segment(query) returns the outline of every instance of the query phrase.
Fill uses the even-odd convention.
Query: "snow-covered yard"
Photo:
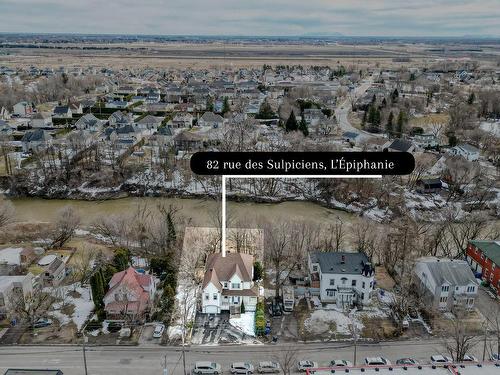
[[[79,331],[88,319],[95,307],[93,302],[91,299],[90,287],[82,287],[79,282],[71,285],[54,288],[47,288],[43,290],[60,300],[53,304],[53,310],[48,313],[50,315],[59,321],[60,325],[66,325],[73,321]],[[61,311],[64,307],[68,308],[71,304],[74,308],[72,313],[70,316]]]
[[[6,262],[7,264],[14,265],[20,265],[21,263],[21,253],[23,250],[23,248],[6,248],[4,249],[0,249],[0,262]]]
[[[183,326],[188,326],[194,321],[196,313],[198,287],[188,283],[181,281],[177,288],[176,301],[176,305],[173,313],[176,318],[174,323],[173,323],[168,327],[167,332],[169,339],[178,339],[182,338]],[[186,328],[186,336],[188,333],[188,328]]]
[[[255,312],[247,312],[242,314],[241,314],[239,318],[230,318],[229,321],[230,325],[240,330],[247,335],[251,336],[255,336]]]

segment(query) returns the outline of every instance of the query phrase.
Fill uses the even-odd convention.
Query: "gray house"
[[[38,130],[29,131],[25,133],[21,140],[22,144],[23,151],[27,153],[28,152],[37,151],[45,148],[49,146],[51,142],[51,138],[49,134],[42,129],[36,129]]]
[[[432,257],[420,258],[416,263],[414,269],[415,283],[418,291],[421,295],[425,304],[436,310],[447,311],[451,311],[457,309],[462,309],[469,310],[473,308],[475,299],[478,291],[478,284],[467,262],[462,260],[444,259],[440,259]]]

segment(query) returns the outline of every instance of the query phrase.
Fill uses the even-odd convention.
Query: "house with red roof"
[[[114,274],[109,283],[109,289],[104,298],[105,309],[108,319],[123,319],[126,317],[133,320],[139,320],[144,318],[151,309],[156,291],[156,280],[153,276],[136,271],[132,266],[127,269]]]
[[[246,311],[255,311],[257,302],[258,293],[254,285],[253,278],[253,256],[249,254],[237,253],[229,253],[224,256],[220,253],[215,253],[208,256],[205,268],[205,273],[202,288],[202,313],[218,314],[224,311],[239,312],[243,302]]]

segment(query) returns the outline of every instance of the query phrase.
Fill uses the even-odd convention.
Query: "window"
[[[443,285],[442,288],[442,292],[448,292],[449,290],[449,286],[447,285]]]
[[[351,284],[354,288],[356,286],[357,282],[356,280],[352,280],[352,284]]]
[[[232,289],[240,289],[240,283],[232,283],[231,286]]]
[[[335,284],[335,279],[330,279],[330,286],[336,285]]]
[[[472,306],[474,304],[474,300],[473,298],[469,298],[468,300],[467,298],[467,304],[468,306]]]
[[[440,303],[446,303],[447,301],[447,297],[441,297],[440,299]]]
[[[205,294],[205,300],[209,300],[210,297],[209,294]]]
[[[224,282],[224,288],[228,288],[228,282]]]
[[[469,293],[473,293],[475,291],[475,287],[473,286],[468,286],[467,288],[467,292]]]
[[[217,293],[214,293],[213,296],[213,300],[217,300],[218,298],[218,297]]]
[[[347,278],[342,278],[341,281],[342,285],[346,285],[347,281]]]
[[[313,265],[312,270],[314,271],[312,272],[317,272],[318,270],[318,266],[317,265]]]
[[[326,293],[327,291],[327,296],[330,297],[334,297],[334,295],[335,295],[333,290],[327,290]]]
[[[362,288],[364,289],[366,287],[366,283],[364,282],[362,282]]]
[[[361,299],[364,300],[364,293],[361,293]]]

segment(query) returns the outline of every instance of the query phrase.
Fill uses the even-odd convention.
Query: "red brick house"
[[[500,295],[500,241],[488,240],[470,240],[468,246],[466,259],[475,274],[481,274],[481,278],[485,281],[488,281],[492,287],[496,290],[498,295]]]

